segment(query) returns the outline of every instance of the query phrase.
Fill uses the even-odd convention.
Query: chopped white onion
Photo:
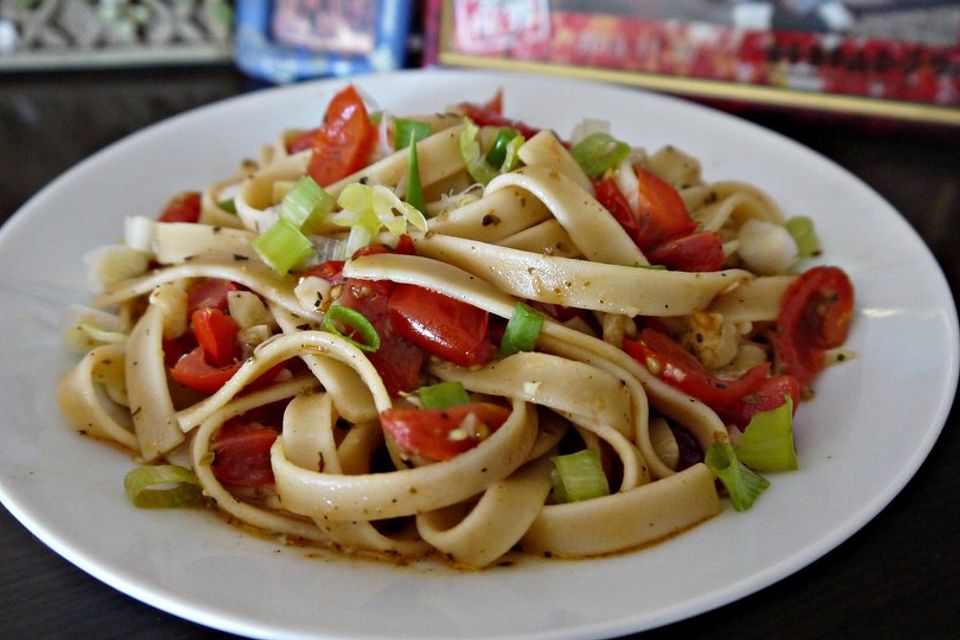
[[[746,266],[752,271],[761,275],[785,274],[797,260],[798,250],[795,242],[787,230],[782,225],[750,218],[740,229],[738,253]]]

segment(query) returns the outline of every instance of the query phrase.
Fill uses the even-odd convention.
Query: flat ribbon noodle
[[[451,264],[488,281],[499,289],[520,298],[586,309],[630,315],[673,316],[684,315],[706,308],[716,295],[753,276],[748,271],[732,270],[704,273],[694,273],[638,268],[542,255],[439,234],[429,234],[414,238],[418,254]]]
[[[58,386],[57,399],[61,412],[78,432],[114,441],[132,450],[140,450],[136,434],[116,421],[102,405],[95,386],[98,370],[106,367],[123,366],[125,349],[123,345],[113,344],[105,344],[90,350],[61,380]]]
[[[522,539],[521,546],[529,552],[560,557],[573,557],[602,554],[625,550],[677,533],[717,514],[721,508],[714,477],[704,464],[700,463],[659,481],[643,485],[631,490],[585,501],[545,506]]]
[[[579,250],[587,259],[603,263],[633,266],[649,264],[645,256],[612,215],[587,191],[571,178],[552,169],[540,166],[530,166],[495,177],[486,187],[486,194],[511,186],[522,188],[539,198],[568,233]]]
[[[539,514],[551,488],[550,470],[552,465],[549,456],[544,456],[526,464],[508,477],[489,486],[477,503],[463,516],[464,506],[458,505],[420,514],[416,518],[418,531],[425,540],[456,563],[479,568],[492,563],[515,546]]]
[[[445,462],[384,473],[356,475],[317,473],[296,466],[285,458],[281,442],[275,443],[271,455],[278,493],[287,509],[320,521],[376,520],[416,514],[454,504],[482,492],[490,484],[508,476],[525,461],[537,435],[536,412],[528,409],[526,402],[513,398],[511,415],[492,435],[473,448]]]

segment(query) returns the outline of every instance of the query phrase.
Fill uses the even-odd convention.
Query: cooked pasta
[[[846,339],[853,302],[849,279],[836,267],[803,268],[805,258],[819,250],[808,218],[785,219],[775,202],[752,184],[705,181],[697,159],[671,146],[648,154],[601,130],[581,131],[570,141],[503,116],[500,95],[487,104],[461,103],[442,115],[401,117],[371,112],[350,85],[333,97],[322,125],[308,131],[287,131],[229,178],[171,199],[158,218],[130,218],[125,243],[95,252],[98,291],[89,307],[78,307],[68,338],[86,353],[58,386],[61,411],[76,430],[127,448],[147,471],[186,466],[189,470],[127,483],[159,505],[180,504],[178,486],[200,486],[201,501],[252,527],[296,540],[402,560],[439,556],[465,567],[485,567],[518,550],[545,556],[582,557],[632,549],[695,526],[720,512],[725,494],[739,510],[753,502],[768,482],[755,472],[795,467],[790,418],[798,403]],[[750,448],[756,440],[785,454],[771,461]]]

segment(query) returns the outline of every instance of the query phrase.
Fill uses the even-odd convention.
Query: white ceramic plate
[[[568,134],[582,116],[611,120],[614,134],[652,150],[671,142],[701,159],[707,179],[742,179],[760,186],[780,201],[787,215],[806,214],[814,217],[825,248],[823,260],[846,268],[857,288],[857,311],[849,344],[857,359],[829,370],[817,381],[817,401],[802,406],[796,427],[802,470],[771,476],[772,486],[751,511],[740,515],[725,505],[722,515],[683,535],[643,551],[585,562],[533,561],[476,573],[460,573],[434,566],[406,568],[321,554],[320,559],[240,532],[202,511],[137,511],[126,501],[120,480],[133,463],[116,450],[75,435],[58,414],[54,401],[55,382],[73,361],[60,342],[66,303],[86,301],[82,256],[92,248],[119,238],[125,214],[153,214],[172,192],[199,187],[226,174],[284,128],[317,124],[330,95],[345,81],[323,82],[261,92],[196,110],[130,136],[69,171],[30,201],[0,232],[0,355],[4,365],[0,370],[0,499],[40,539],[79,567],[125,593],[171,613],[229,632],[272,638],[471,637],[582,638],[621,635],[689,617],[747,595],[791,574],[834,548],[879,512],[909,480],[929,451],[945,421],[957,382],[958,337],[955,307],[941,271],[919,237],[889,205],[848,172],[791,141],[728,116],[673,99],[613,87],[542,78],[456,72],[419,72],[360,78],[355,82],[382,107],[396,113],[433,112],[460,100],[483,101],[503,86],[509,115]]]

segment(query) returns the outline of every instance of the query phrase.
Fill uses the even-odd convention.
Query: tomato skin
[[[221,483],[235,486],[252,487],[274,484],[274,476],[270,459],[270,450],[278,435],[277,429],[254,422],[228,422],[221,427],[212,445],[214,457],[211,467],[213,474]]]
[[[654,174],[638,166],[635,170],[639,183],[639,214],[638,221],[639,231],[635,239],[639,247],[644,251],[670,240],[690,234],[696,229],[697,225],[688,212],[685,204],[676,189]]]
[[[719,412],[725,422],[732,423],[744,430],[755,414],[760,412],[774,409],[783,405],[786,397],[791,397],[794,415],[800,402],[800,396],[801,390],[799,381],[793,376],[786,374],[782,374],[766,378],[752,391],[741,398],[735,403]]]
[[[238,355],[236,339],[239,329],[238,324],[229,316],[217,308],[202,308],[194,311],[191,317],[191,328],[208,362],[217,367],[222,367],[232,363]]]
[[[596,198],[601,205],[605,207],[635,242],[640,233],[637,217],[631,209],[628,201],[613,178],[605,178],[595,182]]]
[[[502,116],[503,93],[501,89],[491,100],[483,104],[464,102],[458,105],[461,112],[479,127],[487,126],[506,127],[513,128],[528,140],[540,131],[521,122]]]
[[[321,187],[326,187],[359,170],[365,166],[377,139],[376,128],[370,123],[368,114],[362,99],[351,84],[333,97],[327,108],[322,125],[311,132],[312,138],[311,143],[312,153],[307,172]],[[294,141],[298,146],[303,144],[299,141]]]
[[[195,223],[199,220],[201,209],[201,193],[194,191],[186,191],[178,194],[168,201],[164,208],[157,218],[159,222],[182,222]]]
[[[183,386],[208,394],[216,393],[236,372],[243,363],[239,361],[219,367],[208,363],[205,357],[203,347],[198,346],[179,358],[173,367],[169,370],[171,377]]]
[[[502,406],[490,403],[477,402],[460,405],[441,410],[411,408],[407,409],[389,409],[382,412],[380,418],[383,428],[406,453],[437,461],[447,460],[478,445],[482,439],[475,434],[468,434],[463,438],[451,439],[451,433],[459,427],[468,414],[473,413],[478,421],[494,432],[509,418],[510,410]]]
[[[671,385],[703,402],[716,411],[729,407],[757,388],[767,376],[770,367],[769,363],[763,363],[751,368],[738,379],[721,379],[710,374],[696,358],[670,337],[653,328],[643,328],[638,340],[623,339],[623,347],[626,352],[655,375]]]
[[[846,341],[853,315],[854,295],[853,286],[845,272],[838,267],[818,266],[803,273],[789,286],[784,294],[777,320],[777,328],[773,339],[773,343],[780,371],[795,376],[803,388],[808,388],[815,377],[825,366],[825,350],[840,346]]]
[[[669,269],[690,272],[708,272],[722,269],[725,258],[721,239],[719,233],[712,231],[702,231],[670,240],[649,251],[647,256],[651,263],[665,266]]]
[[[396,395],[401,391],[409,391],[419,386],[419,374],[426,357],[425,352],[402,337],[391,322],[388,309],[389,297],[394,285],[388,281],[369,281],[354,279],[348,279],[343,282],[342,293],[336,302],[359,312],[371,322],[380,337],[381,345],[379,350],[365,354],[380,375],[389,394]]]
[[[390,319],[400,335],[429,353],[463,367],[485,363],[493,356],[494,348],[487,338],[489,315],[486,311],[452,298],[415,285],[396,284],[389,300]]]
[[[242,287],[231,281],[218,278],[205,278],[193,283],[188,292],[188,313],[191,318],[196,309],[207,308],[214,308],[224,311],[228,307],[228,292],[240,291]]]

